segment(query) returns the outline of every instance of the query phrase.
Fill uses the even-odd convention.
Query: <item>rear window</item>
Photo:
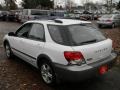
[[[103,15],[102,18],[112,18],[113,15]]]
[[[89,24],[79,24],[75,25],[70,25],[64,26],[60,25],[62,26],[58,25],[48,25],[48,28],[51,36],[53,40],[57,43],[70,46],[76,46],[88,44],[98,42],[104,40],[105,40],[105,38],[101,32],[92,26],[89,26]]]

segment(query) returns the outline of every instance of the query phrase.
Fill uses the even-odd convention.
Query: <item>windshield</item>
[[[60,25],[62,26],[58,25],[48,25],[48,28],[51,36],[53,40],[57,43],[70,46],[76,46],[85,44],[98,42],[102,40],[105,40],[105,38],[101,32],[95,28],[90,26],[88,25],[90,24],[78,24],[76,25],[70,25],[64,26]]]
[[[50,14],[52,16],[57,16],[64,17],[65,12],[63,11],[51,11]]]
[[[48,11],[35,10],[31,10],[31,15],[48,15]]]

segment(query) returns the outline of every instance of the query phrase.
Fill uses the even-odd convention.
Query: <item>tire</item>
[[[56,84],[56,76],[51,64],[47,61],[46,60],[42,60],[45,61],[41,63],[40,68],[40,74],[43,81],[45,83],[48,85],[52,86]]]
[[[97,26],[100,28],[102,28],[102,25],[100,24]]]
[[[113,23],[111,27],[111,28],[115,28],[115,24]]]
[[[4,45],[5,49],[5,52],[8,59],[11,59],[13,56],[13,54],[10,46],[9,43],[5,43],[5,47]]]

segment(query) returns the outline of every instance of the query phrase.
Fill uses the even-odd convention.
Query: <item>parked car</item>
[[[99,21],[97,21],[98,27],[101,28],[103,26],[111,26],[109,27],[114,28],[119,25],[120,25],[120,14],[110,14],[108,15],[103,15],[100,19],[99,17]]]
[[[23,9],[21,16],[21,20],[20,18],[21,22],[25,22],[31,20],[42,19],[46,19],[49,14],[50,11],[49,10],[45,10],[33,9]]]
[[[20,21],[23,22],[29,21],[32,20],[44,20],[42,19],[47,20],[51,19],[50,20],[57,18],[63,18],[65,13],[65,11],[63,10],[47,10],[33,9],[24,9],[20,15],[19,16]],[[21,19],[20,20],[20,18],[21,18]]]
[[[21,22],[21,20],[22,10],[14,10],[15,16],[15,21],[17,22]]]
[[[64,18],[66,13],[68,12],[65,10],[50,10],[50,12],[48,16],[47,15],[48,19],[52,20],[53,19],[60,18]]]
[[[16,21],[16,16],[14,12],[13,11],[9,11],[8,17],[8,21]]]
[[[98,30],[96,28],[92,27],[90,22],[82,21],[67,19],[57,19],[55,20],[43,20],[29,21],[22,25],[15,33],[11,32],[4,37],[4,45],[7,57],[12,59],[13,55],[15,55],[34,66],[40,70],[40,73],[43,80],[46,84],[51,85],[52,85],[58,81],[64,80],[65,81],[75,82],[78,81],[90,78],[96,75],[102,75],[108,71],[112,66],[117,56],[114,52],[112,46],[112,40],[104,37],[102,33]]]
[[[8,12],[6,11],[0,11],[0,20],[4,21],[8,20],[7,19]]]
[[[94,14],[93,17],[94,20],[98,20],[99,17],[100,19],[100,15],[98,14]]]
[[[0,11],[0,20],[2,20],[2,15],[3,17],[2,12],[2,11]]]

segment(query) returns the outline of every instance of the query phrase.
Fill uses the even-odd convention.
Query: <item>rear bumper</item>
[[[101,60],[98,62],[93,63],[88,65],[78,66],[73,65],[75,66],[67,66],[56,64],[54,65],[55,69],[54,67],[57,77],[57,78],[67,81],[73,82],[80,81],[90,78],[96,75],[99,75],[98,72],[99,74],[98,70],[100,67],[100,66],[104,65],[108,65],[110,70],[110,68],[111,68],[116,60],[117,54],[113,53],[112,52],[111,56],[108,57],[108,58]]]
[[[97,24],[100,25],[110,26],[114,23],[112,22],[99,22],[98,20]]]

